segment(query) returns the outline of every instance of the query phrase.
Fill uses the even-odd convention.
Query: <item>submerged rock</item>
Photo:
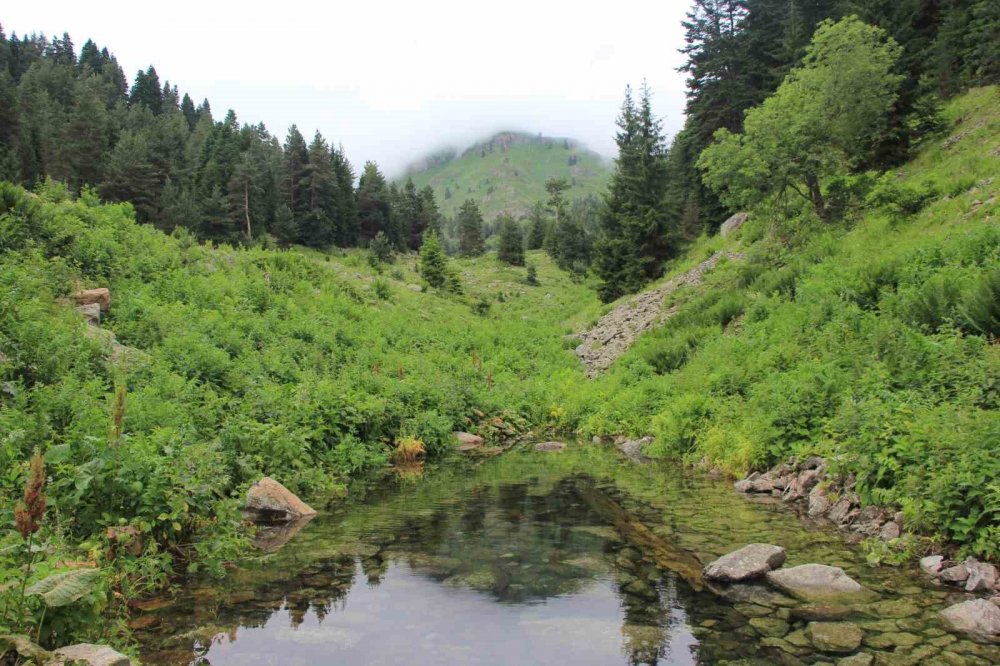
[[[825,652],[852,652],[860,646],[863,638],[863,632],[857,625],[850,622],[810,622],[806,629],[806,633],[814,647]]]
[[[1000,609],[994,604],[984,599],[975,599],[954,605],[942,611],[941,616],[948,625],[956,631],[994,639],[1000,638]]]
[[[843,597],[863,597],[871,593],[848,576],[841,568],[817,564],[807,564],[795,567],[768,572],[766,576],[768,582],[785,592],[789,593],[806,601],[816,601],[833,600]]]
[[[704,568],[703,573],[706,578],[723,582],[736,582],[758,577],[782,565],[787,557],[784,548],[768,544],[754,543],[721,557],[711,563]]]
[[[534,449],[541,452],[554,452],[561,451],[566,448],[566,444],[558,441],[539,442],[535,444]]]
[[[871,666],[875,658],[871,654],[865,653],[859,653],[838,660],[837,666]]]
[[[308,516],[314,516],[317,512],[277,481],[269,477],[264,477],[248,490],[246,505],[246,509],[257,516],[256,518],[289,521]]]

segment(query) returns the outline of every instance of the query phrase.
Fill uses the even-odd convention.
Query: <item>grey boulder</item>
[[[1000,607],[984,599],[976,599],[963,602],[949,607],[941,612],[941,616],[950,627],[957,631],[982,637],[997,639],[1000,635]]]
[[[818,564],[807,564],[789,568],[771,571],[766,574],[767,581],[772,585],[787,593],[806,601],[827,601],[846,597],[863,598],[872,594],[846,574],[841,568]]]
[[[705,577],[714,580],[724,582],[738,582],[762,576],[768,572],[781,566],[786,558],[785,549],[778,546],[768,544],[754,543],[727,554],[708,564],[703,571]]]

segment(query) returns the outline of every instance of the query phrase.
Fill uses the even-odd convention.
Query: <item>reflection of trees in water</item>
[[[521,602],[576,592],[590,583],[598,572],[610,570],[621,597],[623,649],[630,664],[655,664],[669,653],[670,628],[684,620],[676,578],[657,569],[637,547],[621,543],[614,535],[602,535],[608,521],[580,496],[582,488],[595,488],[595,481],[587,475],[575,475],[543,487],[536,478],[516,483],[474,485],[461,495],[430,507],[414,506],[412,512],[390,514],[378,513],[351,554],[333,555],[306,564],[298,572],[294,555],[283,561],[285,569],[269,566],[257,573],[270,580],[257,582],[247,575],[243,591],[219,596],[212,605],[193,600],[171,612],[167,621],[173,638],[165,642],[191,656],[206,637],[236,627],[260,627],[276,612],[287,611],[292,628],[299,627],[311,610],[320,622],[344,603],[359,570],[371,588],[381,583],[391,562],[405,563],[415,573],[445,584],[483,591],[502,603]],[[636,512],[642,517],[652,519],[653,515]],[[601,485],[600,492],[614,492]],[[338,546],[320,544],[335,551]]]

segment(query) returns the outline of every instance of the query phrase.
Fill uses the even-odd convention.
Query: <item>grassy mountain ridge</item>
[[[439,151],[415,162],[399,181],[411,177],[418,188],[431,185],[443,213],[453,215],[466,198],[475,198],[479,204],[485,219],[490,220],[503,212],[518,216],[526,214],[533,202],[546,200],[545,180],[552,178],[564,177],[572,185],[567,194],[569,200],[601,194],[610,176],[611,166],[609,161],[572,139],[504,131],[469,147],[460,153],[454,150]]]

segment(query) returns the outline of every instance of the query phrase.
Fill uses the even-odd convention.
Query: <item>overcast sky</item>
[[[369,1],[314,3],[292,0],[265,4],[175,1],[160,3],[106,1],[89,3],[54,1],[9,3],[0,18],[7,33],[43,32],[49,36],[68,31],[78,49],[88,37],[114,52],[131,81],[137,69],[153,64],[159,75],[199,101],[207,96],[218,120],[228,107],[235,109],[241,122],[263,122],[280,138],[294,121],[309,139],[317,128],[333,143],[342,143],[356,168],[373,158],[392,176],[421,155],[447,145],[462,147],[499,129],[514,129],[577,138],[604,155],[614,156],[614,122],[626,83],[637,87],[645,77],[654,91],[654,108],[671,135],[683,124],[684,80],[675,68],[681,63],[682,19],[689,3],[684,0],[620,0],[592,10],[585,1],[542,0],[481,3],[473,0]]]

